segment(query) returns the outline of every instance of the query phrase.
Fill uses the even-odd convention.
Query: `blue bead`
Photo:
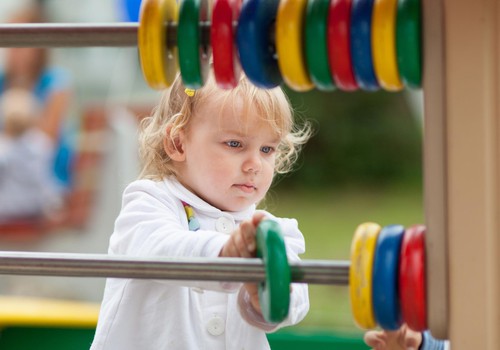
[[[376,321],[384,330],[396,330],[401,326],[402,322],[401,307],[400,307],[398,282],[400,251],[403,236],[405,231],[403,226],[399,225],[391,225],[383,228],[380,233],[377,239],[373,269],[372,282],[372,292],[373,308]]]
[[[200,225],[198,219],[195,217],[190,217],[188,221],[188,226],[190,231],[196,231],[200,229]]]
[[[282,79],[275,53],[275,46],[271,40],[271,33],[278,9],[279,0],[245,0],[242,5],[238,22],[236,37],[240,60],[243,70],[248,78],[255,86],[266,89],[275,87],[282,83]]]
[[[372,16],[374,0],[354,0],[352,4],[351,15],[351,30],[350,34],[351,42],[351,52],[354,74],[358,84],[363,90],[374,91],[379,89],[379,84],[374,71],[372,56],[371,29],[372,23]]]

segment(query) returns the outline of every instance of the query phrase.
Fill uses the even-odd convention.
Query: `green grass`
[[[281,217],[293,217],[299,221],[299,226],[306,239],[306,252],[301,258],[306,259],[326,259],[345,260],[349,259],[351,239],[357,226],[363,222],[372,221],[376,222],[383,226],[390,224],[400,224],[407,226],[418,223],[423,223],[423,206],[421,189],[415,186],[395,186],[390,188],[337,190],[332,189],[321,191],[275,191],[268,196],[265,205],[266,209]],[[298,327],[307,328],[323,329],[348,333],[359,333],[352,319],[347,287],[316,285],[309,285],[311,307],[308,316]]]

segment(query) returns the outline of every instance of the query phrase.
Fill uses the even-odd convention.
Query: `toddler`
[[[122,207],[110,239],[109,254],[151,257],[254,257],[256,253],[255,233],[257,225],[264,218],[276,220],[282,228],[289,261],[297,261],[305,249],[304,239],[295,220],[275,217],[268,212],[256,210],[256,206],[266,195],[275,174],[289,171],[295,160],[300,147],[310,136],[310,127],[295,127],[288,101],[281,89],[260,90],[243,78],[234,90],[220,90],[211,77],[203,88],[196,91],[184,89],[179,77],[163,96],[153,115],[143,121],[140,139],[143,166],[140,178],[124,190]],[[267,323],[262,316],[255,284],[191,281],[187,282],[131,279],[108,279],[106,285],[96,333],[91,349],[170,350],[269,350],[266,333],[297,323],[305,317],[309,307],[307,284],[294,284],[290,291],[290,308],[288,318],[279,324]]]

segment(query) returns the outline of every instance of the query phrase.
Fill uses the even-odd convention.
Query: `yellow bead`
[[[351,247],[351,263],[349,275],[349,282],[351,306],[354,320],[359,327],[366,329],[370,329],[376,326],[372,300],[372,274],[377,238],[381,228],[378,224],[372,223],[366,223],[359,225],[354,235]]]
[[[372,50],[374,69],[380,84],[385,90],[396,91],[403,89],[403,85],[400,78],[398,69],[396,51],[396,26],[397,0],[375,0],[373,9],[372,22]]]
[[[303,26],[305,13],[307,4],[307,0],[281,0],[279,4],[276,21],[276,46],[278,57],[278,64],[285,83],[294,90],[299,91],[305,91],[313,89],[314,85],[310,79],[305,59],[303,40]]]
[[[142,70],[146,81],[153,89],[163,89],[168,87],[173,83],[178,69],[177,58],[178,57],[176,48],[167,48],[166,42],[167,34],[167,22],[177,22],[178,14],[178,8],[176,0],[142,0],[138,33],[138,46]]]

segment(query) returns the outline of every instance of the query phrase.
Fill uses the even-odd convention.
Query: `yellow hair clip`
[[[190,96],[188,97],[193,97],[195,94],[195,90],[187,88],[185,90],[186,95]]]

